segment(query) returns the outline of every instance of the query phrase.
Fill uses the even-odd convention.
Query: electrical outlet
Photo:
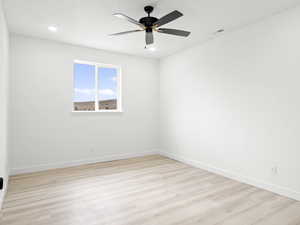
[[[4,181],[2,177],[0,177],[0,190],[2,190],[3,189]]]

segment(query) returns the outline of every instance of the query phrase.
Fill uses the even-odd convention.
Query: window
[[[80,111],[103,112],[121,112],[121,72],[119,67],[111,65],[107,65],[98,63],[94,63],[79,61],[74,61],[74,86],[73,107],[73,111],[80,112]]]

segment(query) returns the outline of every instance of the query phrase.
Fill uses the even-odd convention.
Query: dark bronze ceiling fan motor
[[[158,21],[158,19],[154,17],[151,17],[150,15],[153,11],[155,9],[151,6],[145,6],[144,8],[145,12],[149,15],[146,17],[144,17],[139,20],[139,22],[145,26],[146,28],[146,32],[152,32],[153,27],[154,23]]]

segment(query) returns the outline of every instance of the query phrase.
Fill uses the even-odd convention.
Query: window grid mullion
[[[99,89],[98,85],[99,87],[98,80],[99,80],[98,77],[98,67],[99,69],[98,65],[95,65],[95,111],[99,111],[99,95],[98,91]]]

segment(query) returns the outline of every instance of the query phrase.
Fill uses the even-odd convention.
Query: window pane
[[[117,94],[118,80],[117,78],[118,74],[118,70],[115,68],[108,68],[100,67],[102,68],[98,68],[98,86],[99,90],[98,92],[99,106],[99,110],[116,110],[117,108]]]
[[[95,111],[95,66],[91,65],[81,64],[74,63],[74,96],[73,101],[74,111]]]

